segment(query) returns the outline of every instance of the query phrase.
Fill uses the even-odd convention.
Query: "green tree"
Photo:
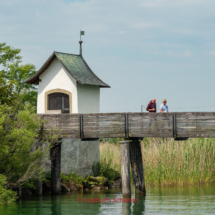
[[[12,191],[13,190],[8,189],[7,184],[7,178],[3,175],[0,174],[0,204],[8,204],[13,202],[17,199],[17,195],[16,192]]]
[[[0,65],[4,67],[7,67],[8,64],[17,62],[21,62],[21,56],[19,56],[20,50],[21,49],[17,49],[11,48],[12,47],[6,45],[6,43],[0,43]]]
[[[48,157],[48,153],[51,145],[58,140],[58,131],[53,130],[49,133],[46,132],[45,134],[40,132],[43,121],[35,112],[33,108],[29,105],[25,105],[23,109],[16,109],[15,107],[4,104],[0,104],[0,145],[1,143],[0,152],[0,176],[2,175],[6,177],[7,183],[7,187],[16,187],[21,186],[26,183],[33,179],[41,178],[43,174],[44,170],[42,166],[43,158]],[[12,194],[0,184],[0,201],[4,201],[2,199],[8,199],[9,201]],[[7,198],[7,193],[9,196]]]
[[[18,96],[16,92],[15,94],[14,87],[14,82],[12,81],[8,81],[7,83],[3,76],[3,72],[0,72],[0,104],[4,104],[11,105],[11,106],[16,104]]]
[[[42,177],[44,170],[42,166],[43,158],[48,156],[48,153],[51,146],[58,138],[58,130],[54,130],[44,133],[39,132],[43,123],[43,120],[35,114],[35,110],[37,93],[35,87],[24,83],[24,81],[36,73],[35,68],[32,64],[21,65],[20,49],[14,49],[4,43],[0,43],[0,203],[11,203],[17,198],[15,193],[9,188],[21,186],[31,182],[35,179]]]
[[[0,105],[0,141],[1,145],[0,150],[0,174],[6,175],[9,185],[17,186],[29,180],[29,179],[41,177],[43,170],[41,166],[41,159],[47,156],[48,150],[45,144],[40,144],[47,140],[51,143],[57,141],[57,135],[54,131],[50,137],[48,133],[46,136],[39,136],[39,132],[43,123],[42,119],[32,112],[35,112],[28,104],[23,110],[19,110],[15,115],[11,115],[14,113],[14,109],[8,106],[4,105]],[[40,139],[40,143],[36,140]]]
[[[6,45],[6,43],[0,43],[0,68],[2,68],[1,72],[2,72],[4,78],[8,81],[13,81],[12,83],[14,86],[14,92],[16,92],[19,96],[22,102],[22,103],[29,102],[32,104],[30,105],[36,106],[37,96],[36,86],[35,85],[27,84],[25,82],[28,78],[32,77],[36,72],[36,68],[33,64],[28,64],[22,65],[22,58],[20,55],[20,49],[15,49],[11,47]]]

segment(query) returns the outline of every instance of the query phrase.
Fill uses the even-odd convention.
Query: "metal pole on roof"
[[[79,41],[80,45],[80,50],[79,55],[82,56],[82,45],[83,41]]]
[[[83,41],[81,39],[81,35],[85,35],[85,32],[80,30],[80,42],[79,40],[80,46],[80,52],[79,53],[81,57],[82,55],[82,45]]]

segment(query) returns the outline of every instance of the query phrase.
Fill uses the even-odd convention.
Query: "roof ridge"
[[[54,53],[58,53],[70,55],[81,56],[79,54],[75,54],[67,53],[62,52],[54,51]]]

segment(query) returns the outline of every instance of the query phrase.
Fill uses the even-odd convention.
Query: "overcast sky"
[[[86,35],[82,37],[83,43],[83,56],[93,71],[112,88],[101,89],[101,112],[140,112],[141,105],[144,105],[144,112],[148,103],[152,98],[156,98],[158,107],[166,98],[170,111],[215,111],[215,0],[209,0],[91,0],[87,1],[81,0],[0,0],[0,42],[5,42],[15,48],[22,48],[23,63],[32,63],[39,69],[52,53],[53,51],[57,51],[75,54],[79,54],[79,39],[80,29],[84,30]]]

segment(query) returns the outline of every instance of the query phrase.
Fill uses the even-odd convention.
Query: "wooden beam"
[[[41,196],[43,192],[42,185],[42,180],[40,179],[36,179],[36,183],[35,181],[36,185],[36,195]]]
[[[83,130],[84,138],[101,138],[120,137],[127,138],[134,137],[157,137],[174,138],[178,137],[182,138],[187,137],[215,137],[215,112],[187,112],[183,113],[105,113],[83,114]],[[54,127],[62,130],[60,138],[80,138],[80,114],[44,114],[44,128],[43,132],[50,131]],[[173,116],[175,116],[175,121],[173,120]]]

